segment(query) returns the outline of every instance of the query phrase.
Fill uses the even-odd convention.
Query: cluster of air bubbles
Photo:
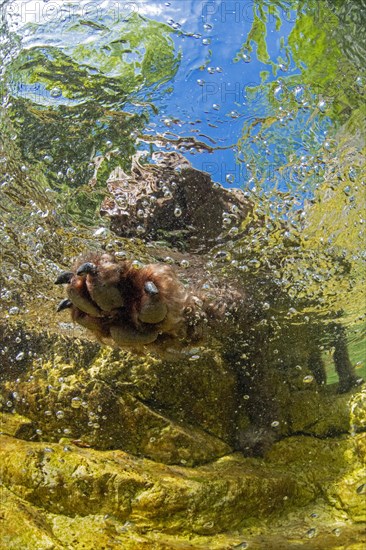
[[[222,223],[223,227],[227,227],[231,225],[232,223],[232,221],[229,213],[225,212],[223,212],[222,217]]]
[[[181,24],[177,22],[172,19],[170,19],[169,18],[168,23],[174,30],[179,30],[181,28]]]
[[[218,66],[217,67],[209,66],[208,68],[207,66],[207,71],[209,74],[222,73],[223,71],[222,67]]]

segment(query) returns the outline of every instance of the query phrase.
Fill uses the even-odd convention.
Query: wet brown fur
[[[73,265],[72,270],[74,274],[83,263],[88,262],[92,263],[97,267],[98,281],[104,285],[117,288],[123,299],[123,307],[101,312],[100,316],[92,316],[90,312],[75,305],[78,297],[74,298],[70,288],[94,307],[100,309],[91,296],[95,282],[89,275],[83,276],[74,275],[72,282],[68,285],[67,293],[72,303],[71,316],[74,322],[91,331],[101,342],[111,338],[110,327],[119,327],[127,332],[135,331],[136,337],[136,343],[132,346],[137,348],[141,347],[140,341],[143,334],[148,334],[156,331],[162,343],[162,347],[170,345],[172,340],[192,337],[192,328],[187,321],[187,315],[191,315],[196,307],[195,301],[193,296],[178,279],[174,270],[171,266],[162,264],[150,264],[138,269],[128,260],[118,261],[112,255],[94,253],[79,257]],[[145,292],[145,284],[148,280],[152,282],[159,291],[156,299],[167,306],[167,314],[161,322],[154,324],[143,323],[139,318],[139,314],[144,307],[152,298]]]

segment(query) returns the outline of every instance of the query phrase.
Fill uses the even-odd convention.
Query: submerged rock
[[[134,237],[139,234],[148,240],[156,241],[163,238],[169,245],[193,252],[208,250],[224,240],[223,219],[229,216],[232,222],[239,226],[255,226],[259,222],[253,223],[253,204],[245,197],[244,192],[238,189],[229,190],[219,186],[214,186],[208,173],[195,169],[191,165],[183,156],[177,153],[157,153],[152,156],[156,164],[143,164],[137,156],[133,158],[131,172],[128,176],[121,168],[115,169],[110,175],[107,182],[109,194],[101,206],[101,214],[111,219],[111,231],[122,237]]]
[[[118,451],[100,451],[78,448],[69,443],[55,444],[25,442],[6,436],[1,436],[0,452],[5,490],[2,494],[3,517],[7,520],[2,534],[3,548],[16,549],[31,549],[37,539],[37,548],[81,548],[100,549],[105,545],[109,548],[210,548],[217,549],[250,547],[263,548],[263,544],[277,542],[280,549],[291,543],[308,548],[319,548],[322,540],[328,540],[328,547],[336,547],[346,535],[347,543],[363,544],[361,532],[365,509],[361,475],[366,450],[364,433],[354,438],[341,438],[334,441],[316,439],[304,436],[289,438],[274,445],[266,460],[245,459],[239,453],[224,457],[205,465],[193,468],[163,465]],[[331,502],[339,512],[330,515],[326,501]],[[295,519],[292,514],[294,509],[303,511]]]
[[[39,353],[34,346],[33,364],[18,373],[16,379],[7,377],[1,384],[2,410],[23,415],[27,418],[19,424],[14,416],[13,424],[18,426],[4,432],[25,439],[57,441],[64,437],[97,449],[119,449],[163,463],[193,465],[209,462],[238,448],[248,455],[253,454],[251,447],[263,454],[277,438],[297,434],[303,434],[324,437],[364,430],[365,401],[362,393],[338,395],[335,386],[320,391],[315,384],[294,390],[288,383],[284,384],[283,374],[269,370],[262,382],[276,398],[276,411],[271,432],[261,434],[261,429],[252,425],[245,406],[252,398],[246,399],[240,386],[235,368],[216,351],[207,349],[193,350],[173,361],[160,360],[148,355],[140,357],[121,350],[101,349],[91,352],[89,342],[80,340],[78,353],[74,358],[62,352],[66,349],[64,336],[58,342],[53,335],[39,337],[35,331],[27,330],[28,336],[33,343],[39,342]],[[51,358],[46,357],[46,348],[53,351]],[[296,382],[291,377],[292,387]],[[60,355],[53,355],[56,349]]]
[[[171,355],[136,355],[91,341],[86,330],[57,321],[47,308],[38,313],[39,327],[30,313],[20,322],[0,323],[0,331],[3,343],[0,387],[3,416],[0,447],[3,481],[4,549],[123,548],[190,549],[295,548],[301,546],[308,548],[358,547],[365,510],[363,467],[365,459],[365,395],[358,387],[349,392],[355,381],[342,327],[338,323],[322,324],[316,319],[300,324],[292,309],[280,327],[271,324],[271,305],[263,299],[263,290],[272,282],[267,272],[253,281],[248,309],[235,317],[226,316],[210,326],[203,344],[172,350]],[[131,178],[116,172],[109,201],[117,200],[118,182],[142,182],[148,172],[147,184],[154,186],[162,169],[179,180],[172,188],[175,199],[182,201],[180,214],[170,226],[171,201],[169,193],[157,186],[157,210],[144,229],[151,238],[164,238],[165,243],[128,242],[132,256],[138,251],[148,260],[179,264],[177,271],[184,285],[204,285],[225,304],[231,286],[249,282],[227,268],[229,255],[216,258],[224,267],[214,272],[209,266],[208,248],[222,240],[220,221],[228,206],[238,207],[241,236],[248,230],[251,207],[242,195],[217,190],[218,203],[213,206],[209,223],[199,226],[202,212],[183,208],[197,191],[198,182],[206,194],[213,189],[208,176],[190,168],[160,163],[160,168],[135,166]],[[335,347],[341,384],[327,386],[320,343],[325,334],[329,348]],[[106,200],[103,207],[120,235],[133,235],[138,222],[117,212],[116,205]],[[285,292],[270,287],[274,305],[289,305]],[[150,194],[150,187],[130,187],[137,195],[137,207]],[[265,458],[247,458],[242,456],[255,454],[255,449]]]

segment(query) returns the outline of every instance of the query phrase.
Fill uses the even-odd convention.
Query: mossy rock
[[[1,435],[0,458],[3,467],[2,518],[5,522],[0,549],[15,550],[86,548],[92,550],[124,548],[134,550],[141,548],[172,549],[206,549],[219,550],[247,548],[348,548],[359,549],[365,541],[362,522],[365,516],[365,501],[360,477],[365,459],[365,434],[331,440],[322,440],[304,436],[288,438],[274,445],[266,459],[246,459],[239,454],[227,456],[205,465],[193,468],[165,465],[117,451],[98,451],[74,446],[65,442],[61,444],[32,443]]]

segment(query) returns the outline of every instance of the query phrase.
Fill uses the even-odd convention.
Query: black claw
[[[93,274],[91,275],[93,275],[97,273],[97,268],[94,263],[89,262],[87,262],[83,264],[77,269],[77,275]]]
[[[71,308],[72,307],[72,303],[70,300],[66,299],[63,299],[58,305],[56,312],[59,312],[65,309]]]
[[[55,284],[65,284],[70,283],[71,280],[74,275],[72,272],[62,272],[57,278],[55,282]]]
[[[145,292],[150,295],[156,295],[160,292],[159,291],[155,284],[151,281],[147,281],[144,286]]]

